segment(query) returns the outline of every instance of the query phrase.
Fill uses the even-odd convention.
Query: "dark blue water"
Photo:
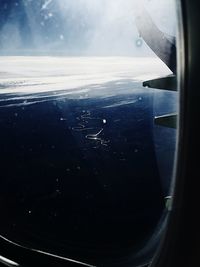
[[[151,91],[136,95],[130,94],[120,94],[108,97],[76,99],[54,99],[29,105],[20,106],[0,107],[0,155],[1,169],[0,190],[1,234],[14,241],[32,247],[49,251],[67,256],[92,257],[91,251],[101,255],[123,252],[123,249],[133,249],[143,245],[152,234],[164,210],[164,198],[168,189],[172,172],[175,147],[175,130],[155,126],[153,120],[155,109],[155,94]],[[171,112],[174,98],[166,93],[166,105],[157,105],[158,113]],[[158,166],[157,150],[165,160],[162,166]],[[3,94],[2,99],[9,97]]]

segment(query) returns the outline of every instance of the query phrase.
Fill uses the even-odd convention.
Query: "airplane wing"
[[[168,115],[158,116],[154,118],[154,123],[157,125],[166,127],[171,128],[172,128],[176,129],[177,127],[177,114],[170,114]]]
[[[146,87],[158,89],[165,90],[173,91],[177,91],[177,77],[174,75],[170,75],[168,76],[156,79],[150,80],[143,82],[143,86]]]
[[[168,67],[175,75],[176,72],[176,38],[167,34],[166,34],[159,30],[159,29],[153,21],[151,17],[145,8],[140,8],[137,16],[136,17],[135,22],[138,29],[140,35],[146,43],[152,50]]]
[[[146,87],[158,89],[163,90],[177,91],[176,62],[176,41],[175,37],[171,37],[159,30],[146,10],[143,8],[141,8],[139,14],[136,18],[136,24],[138,29],[141,36],[147,44],[152,50],[168,67],[172,71],[173,75],[171,75],[152,80],[150,80],[143,82],[143,86]],[[177,114],[166,114],[166,115],[155,117],[154,121],[156,125],[173,128],[177,128]]]
[[[165,77],[147,81],[143,82],[143,86],[146,87],[157,89],[173,91],[177,91],[177,78],[175,75],[171,75]],[[166,114],[168,115],[158,116],[154,118],[154,123],[157,125],[166,127],[171,128],[177,128],[177,114]]]

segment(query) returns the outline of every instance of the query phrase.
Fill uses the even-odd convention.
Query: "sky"
[[[14,0],[0,0],[0,54],[6,55],[41,54],[53,55],[62,54],[70,55],[101,56],[136,56],[151,55],[151,51],[140,38],[134,22],[134,15],[137,10],[138,4],[142,2],[151,15],[153,19],[160,29],[169,34],[175,35],[176,17],[174,3],[175,0],[36,0]]]

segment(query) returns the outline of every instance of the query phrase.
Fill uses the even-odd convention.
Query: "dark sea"
[[[101,255],[120,253],[128,249],[133,250],[143,246],[154,232],[165,209],[165,198],[169,193],[170,182],[172,177],[176,144],[176,130],[154,125],[154,116],[177,112],[177,93],[158,90],[143,88],[141,81],[130,79],[130,75],[123,78],[113,79],[80,86],[72,90],[60,90],[51,83],[48,90],[40,90],[44,85],[31,80],[31,89],[37,87],[36,92],[30,91],[27,84],[19,83],[14,87],[13,82],[9,84],[9,76],[6,81],[0,80],[0,161],[0,208],[1,216],[0,227],[1,235],[19,244],[69,257],[79,254],[80,258],[91,258],[92,252]],[[48,76],[44,82],[47,84]]]

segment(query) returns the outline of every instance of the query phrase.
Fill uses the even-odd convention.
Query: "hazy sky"
[[[137,4],[142,0],[43,0],[20,0],[16,1],[10,0],[0,0],[1,7],[0,12],[0,54],[14,54],[33,53],[55,54],[64,53],[67,55],[121,55],[142,56],[151,53],[149,48],[142,42],[138,47],[137,42],[139,35],[134,22],[134,14],[137,9]],[[160,29],[170,34],[175,34],[175,15],[174,0],[143,0],[144,5]]]

